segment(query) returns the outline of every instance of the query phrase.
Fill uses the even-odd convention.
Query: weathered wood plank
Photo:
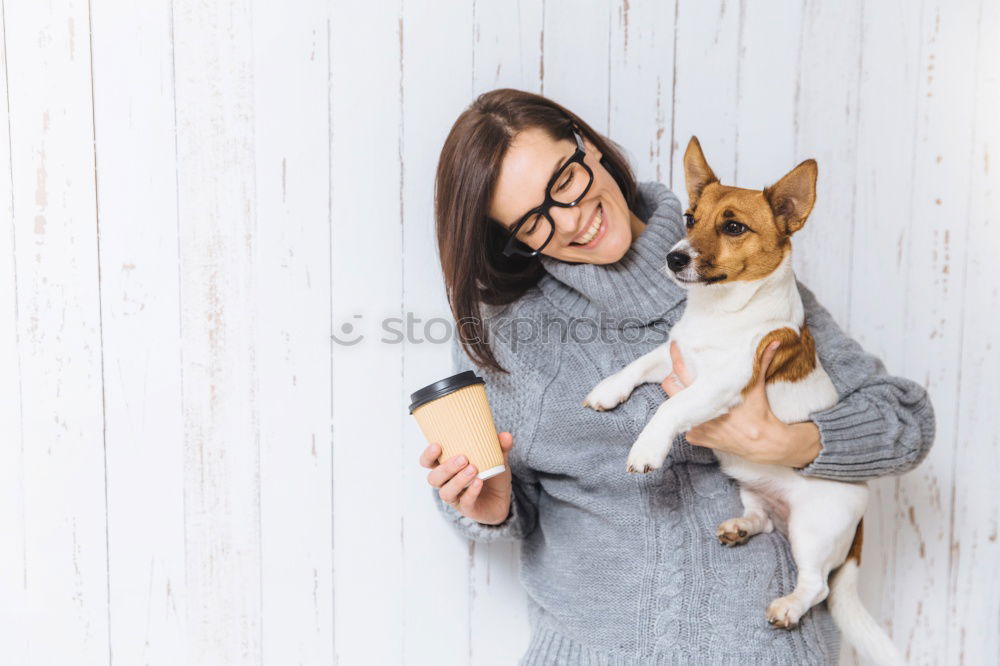
[[[842,257],[849,268],[850,309],[843,323],[864,348],[883,359],[889,372],[900,375],[904,369],[905,310],[915,296],[907,291],[906,277],[908,256],[904,251],[905,237],[913,231],[907,221],[912,184],[919,53],[919,14],[910,2],[864,3],[861,27],[861,61],[858,100],[857,145],[854,160],[837,165],[853,180],[854,198],[851,222],[854,232],[849,256]],[[896,555],[895,540],[901,517],[896,497],[900,479],[889,477],[870,482],[871,496],[865,518],[865,541],[859,591],[863,601],[902,650],[906,646],[893,602],[896,587],[916,584],[924,575],[924,562],[914,553]],[[845,647],[843,663],[857,663],[853,651]]]
[[[947,633],[926,647],[939,663],[990,664],[1000,652],[1000,637],[995,630],[1000,611],[1000,579],[998,533],[999,518],[995,490],[1000,473],[1000,398],[1000,347],[996,335],[997,315],[1000,310],[1000,272],[996,263],[1000,253],[1000,182],[996,162],[1000,152],[1000,77],[997,65],[1000,61],[1000,8],[997,3],[983,0],[975,11],[975,47],[966,64],[975,73],[974,114],[971,155],[964,157],[956,151],[954,161],[956,203],[967,208],[954,222],[965,239],[965,274],[961,283],[953,283],[954,298],[961,301],[962,331],[960,365],[945,370],[957,374],[957,427],[953,434],[943,431],[939,443],[952,457],[954,466],[951,532],[947,538],[949,561],[948,608],[935,610],[946,621]],[[971,7],[965,21],[973,21]],[[896,576],[906,575],[901,567]]]
[[[267,664],[333,664],[333,477],[330,421],[332,370],[329,362],[331,314],[331,236],[352,222],[330,217],[329,62],[331,8],[329,3],[313,0],[288,4],[258,1],[252,4],[253,121],[256,236],[254,309],[256,316],[253,362],[261,379],[257,388],[260,436],[260,498],[262,663]]]
[[[405,65],[401,58],[405,40],[405,23],[398,3],[339,3],[330,23],[330,100],[331,158],[330,189],[332,314],[333,334],[343,341],[358,340],[357,344],[334,344],[332,354],[332,394],[334,497],[334,578],[335,657],[341,664],[402,663],[406,622],[399,597],[407,582],[402,575],[406,534],[400,515],[407,498],[401,483],[404,471],[413,469],[414,457],[402,453],[413,450],[401,437],[402,388],[402,347],[382,344],[380,321],[387,316],[399,316],[403,297],[401,181],[405,176],[401,162],[401,79]],[[420,16],[430,21],[436,12],[424,11]]]
[[[19,380],[20,408],[16,440],[3,442],[0,464],[16,469],[18,482],[12,491],[15,509],[4,513],[4,535],[10,535],[13,548],[4,552],[0,589],[13,592],[14,612],[22,617],[10,625],[0,622],[0,642],[28,664],[104,664],[109,662],[108,573],[104,443],[102,340],[98,259],[99,230],[95,190],[89,14],[85,3],[56,2],[52,3],[6,3],[4,17],[10,157],[10,193],[3,206],[11,205],[13,264],[16,268],[16,301],[17,361],[13,371]]]
[[[924,384],[934,401],[937,423],[937,442],[926,461],[914,472],[901,478],[897,498],[895,621],[899,627],[897,639],[913,663],[957,663],[947,642],[950,570],[956,558],[950,543],[956,500],[956,435],[960,424],[962,340],[963,332],[962,291],[966,286],[966,232],[970,211],[970,163],[974,148],[976,39],[969,36],[978,19],[978,4],[926,2],[919,23],[918,96],[912,103],[916,114],[913,141],[913,178],[902,213],[906,219],[892,223],[909,227],[906,242],[906,300],[902,374]],[[915,554],[921,563],[920,575],[911,578],[904,563],[913,562]]]
[[[188,629],[184,526],[184,427],[181,398],[182,359],[179,296],[177,182],[170,3],[144,7],[117,0],[96,0],[91,3],[98,208],[100,212],[100,259],[105,382],[106,440],[112,660],[117,662],[168,666],[186,661]]]
[[[268,221],[260,219],[255,208],[253,53],[250,7],[177,0],[173,4],[173,20],[177,139],[177,166],[185,490],[185,540],[189,647],[192,661],[208,664],[260,664],[262,657],[260,457],[261,437],[259,388],[263,380],[256,362],[255,333],[261,313],[256,310],[257,291],[266,288],[256,270],[262,241],[256,229]]]

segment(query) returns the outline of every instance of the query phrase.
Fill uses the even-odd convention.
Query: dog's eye
[[[748,230],[748,227],[742,223],[730,220],[725,223],[722,228],[723,232],[729,235],[737,236]]]
[[[685,220],[686,228],[689,229],[693,227],[695,223],[694,216],[689,213],[685,213],[684,216]]]

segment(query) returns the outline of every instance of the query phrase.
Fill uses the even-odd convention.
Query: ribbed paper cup
[[[444,462],[459,454],[465,455],[478,471],[477,477],[484,480],[505,471],[503,455],[487,397],[484,380],[471,371],[466,371],[431,384],[412,394],[410,409],[429,444],[437,441],[442,450],[439,462]]]

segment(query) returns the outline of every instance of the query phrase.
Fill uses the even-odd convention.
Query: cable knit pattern
[[[773,630],[763,616],[768,602],[794,588],[795,569],[787,539],[779,533],[759,534],[737,549],[720,546],[714,534],[719,522],[743,513],[736,483],[721,472],[712,451],[678,438],[662,468],[641,476],[624,471],[629,448],[665,395],[657,385],[640,385],[625,403],[606,413],[583,408],[580,401],[598,381],[664,342],[683,311],[686,295],[664,275],[666,253],[684,233],[679,200],[664,184],[641,182],[635,212],[647,225],[620,261],[609,265],[573,264],[542,256],[546,273],[535,287],[509,306],[487,310],[487,326],[493,351],[509,375],[475,367],[455,342],[452,351],[455,372],[472,369],[484,377],[497,428],[514,434],[514,447],[509,458],[514,483],[510,515],[499,525],[479,524],[442,502],[435,488],[430,492],[441,513],[461,535],[476,541],[522,540],[520,580],[527,592],[531,638],[521,665],[780,664],[834,664],[839,654],[839,635],[823,602],[811,610],[795,631]],[[912,381],[887,375],[882,363],[845,335],[807,288],[798,285],[820,358],[842,398],[833,408],[811,415],[821,432],[822,453],[800,473],[825,478],[859,480],[909,471],[926,456],[934,435],[934,415],[925,390]]]

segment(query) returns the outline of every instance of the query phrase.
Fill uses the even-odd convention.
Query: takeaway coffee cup
[[[485,381],[472,371],[466,371],[430,384],[411,394],[410,412],[416,419],[429,444],[437,441],[442,450],[439,462],[444,462],[459,454],[465,455],[469,462],[479,470],[477,477],[485,480],[505,471],[503,456],[485,389]]]

